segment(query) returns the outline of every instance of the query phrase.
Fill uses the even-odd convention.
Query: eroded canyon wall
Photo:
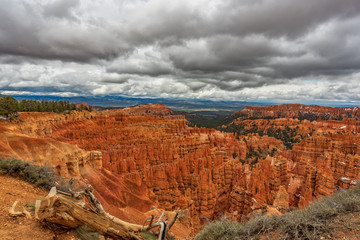
[[[157,105],[155,114],[149,112],[148,105],[145,114],[138,106],[133,112],[129,109],[104,116],[93,116],[90,122],[81,120],[67,123],[57,126],[52,135],[55,139],[76,144],[81,148],[87,150],[98,150],[102,152],[103,168],[121,176],[127,188],[143,188],[142,192],[134,194],[148,199],[158,208],[169,210],[188,209],[192,220],[193,227],[198,228],[208,220],[227,213],[237,212],[239,216],[251,212],[253,196],[247,189],[251,186],[246,177],[251,171],[247,170],[240,160],[246,158],[246,143],[237,139],[233,133],[222,133],[212,129],[187,127],[185,117],[168,114],[159,114],[159,112],[168,112],[168,108],[162,107],[164,111],[160,111]],[[266,144],[281,147],[282,143],[273,139],[265,138],[262,148]],[[122,207],[133,204],[122,199],[118,200]],[[148,204],[135,207],[143,211],[152,206]],[[248,142],[254,141],[250,136]]]
[[[221,130],[253,134],[270,135],[282,140],[288,150],[275,153],[272,161],[278,162],[282,162],[282,166],[286,166],[281,170],[283,178],[281,186],[285,188],[289,195],[289,206],[300,207],[305,207],[312,201],[322,196],[330,195],[339,188],[348,188],[356,184],[360,177],[358,169],[359,159],[360,155],[359,150],[360,137],[359,130],[358,108],[334,108],[294,104],[290,105],[281,105],[266,107],[246,107],[243,111],[234,114],[242,115],[227,126],[221,126]],[[322,120],[324,119],[342,119],[340,120]]]
[[[355,184],[359,177],[359,122],[357,118],[357,108],[349,109],[319,109],[314,106],[307,107],[302,105],[245,110],[246,114],[219,130],[188,127],[184,116],[176,115],[168,107],[158,104],[151,104],[116,110],[75,112],[68,114],[50,114],[30,113],[22,114],[18,123],[2,123],[1,139],[3,143],[0,153],[13,152],[12,156],[30,160],[36,158],[51,162],[63,176],[78,176],[88,179],[97,191],[99,197],[108,211],[127,221],[143,224],[144,218],[153,211],[164,209],[171,211],[186,209],[189,220],[177,229],[190,234],[189,229],[196,231],[206,222],[226,215],[238,220],[246,219],[246,215],[254,211],[265,211],[270,208],[282,213],[290,207],[303,207],[316,198],[330,194],[340,187],[348,188]],[[318,116],[316,121],[297,118],[304,107],[310,113]],[[43,149],[36,151],[20,149]],[[289,112],[280,114],[285,109]],[[327,118],[333,120],[321,120]]]

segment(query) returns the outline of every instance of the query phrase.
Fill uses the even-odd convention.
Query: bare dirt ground
[[[330,234],[325,234],[318,239],[321,240],[360,240],[360,212],[355,212],[353,213],[348,213],[339,215],[332,219],[329,219],[328,224],[332,230]],[[273,232],[259,237],[260,240],[274,240],[283,239],[284,236],[279,234],[275,232]]]
[[[78,239],[74,233],[72,232],[57,229],[57,238],[54,238],[55,236],[54,232],[48,227],[43,225],[33,218],[33,219],[27,219],[23,216],[19,217],[13,217],[9,216],[9,209],[16,200],[19,201],[16,208],[17,211],[21,211],[22,206],[29,205],[27,206],[34,205],[36,199],[41,199],[47,195],[47,191],[45,191],[19,179],[7,176],[0,175],[0,239],[5,240],[48,240],[58,239],[59,240],[73,240]],[[33,217],[34,213],[30,206],[26,208],[30,211]]]
[[[338,216],[332,221],[332,225],[335,229],[333,236],[333,239],[346,240],[360,240],[360,212],[355,212],[357,213],[351,213],[345,214]]]

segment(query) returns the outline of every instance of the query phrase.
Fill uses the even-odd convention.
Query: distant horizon
[[[247,99],[249,100],[224,100],[202,99],[174,98],[139,97],[129,96],[77,96],[67,97],[48,95],[1,95],[4,96],[11,96],[18,100],[24,99],[41,100],[58,100],[56,101],[64,100],[76,103],[85,102],[93,106],[110,107],[126,107],[149,103],[160,103],[172,108],[186,108],[186,106],[194,105],[199,108],[214,109],[219,109],[218,104],[220,104],[222,109],[225,106],[232,108],[247,106],[266,106],[290,104],[314,105],[332,107],[353,107],[360,106],[360,103],[356,102],[326,101],[327,102],[315,101],[281,101],[259,100]],[[231,103],[237,104],[231,107]],[[210,104],[215,104],[213,108]]]

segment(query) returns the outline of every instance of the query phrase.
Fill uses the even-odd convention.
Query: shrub
[[[33,165],[27,162],[21,160],[15,159],[4,159],[0,158],[0,173],[9,175],[14,176],[18,176],[24,180],[28,182],[32,183],[39,187],[44,187],[42,188],[49,189],[56,184],[56,180],[55,174],[52,167],[50,167]]]
[[[100,238],[100,234],[91,228],[85,225],[81,225],[83,226],[80,226],[75,230],[78,236],[81,240],[99,240]]]
[[[141,237],[147,240],[156,240],[156,237],[152,234],[148,232],[142,232],[141,235]]]
[[[31,211],[35,211],[35,203],[26,202],[25,207],[32,209],[31,210]]]

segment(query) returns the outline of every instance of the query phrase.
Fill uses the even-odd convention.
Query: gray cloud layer
[[[360,49],[360,0],[324,0],[302,1],[280,0],[188,0],[176,1],[154,0],[96,0],[92,1],[78,0],[28,0],[18,1],[0,0],[0,89],[4,94],[47,93],[66,96],[120,94],[139,96],[230,99],[317,100],[360,101]]]

